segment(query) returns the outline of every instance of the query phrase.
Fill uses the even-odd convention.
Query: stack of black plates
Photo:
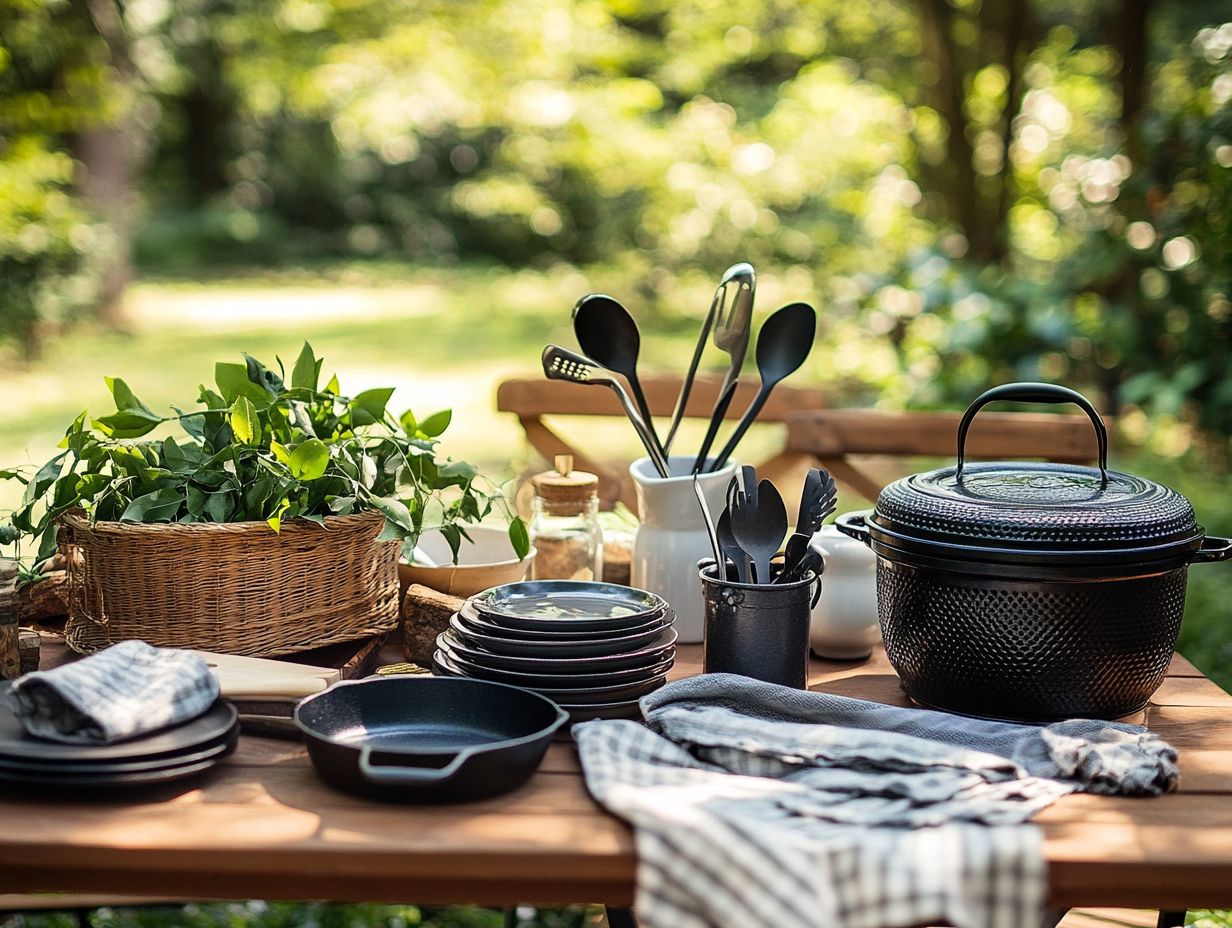
[[[230,704],[220,699],[205,713],[192,720],[124,741],[101,745],[74,745],[28,736],[5,699],[9,684],[0,684],[0,784],[26,788],[84,788],[78,795],[84,797],[96,791],[155,787],[182,781],[205,773],[234,749],[239,731],[237,713]]]
[[[637,717],[639,698],[663,685],[675,658],[675,615],[664,600],[651,593],[613,584],[576,581],[530,581],[493,588],[470,598],[452,618],[450,628],[438,636],[433,662],[437,675],[470,677],[518,685],[548,696],[570,713],[573,722],[591,719]]]

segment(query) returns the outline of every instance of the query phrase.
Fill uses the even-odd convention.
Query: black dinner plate
[[[531,673],[589,673],[636,667],[647,667],[660,661],[673,649],[678,636],[675,628],[667,628],[657,638],[643,647],[626,653],[580,657],[534,657],[507,655],[481,648],[476,648],[459,639],[451,628],[437,636],[437,646],[448,653],[456,653],[472,662],[487,667],[507,669]]]
[[[598,704],[637,699],[663,686],[667,675],[663,673],[640,681],[606,686],[562,688],[554,687],[528,687],[560,704]],[[448,676],[467,677],[467,673],[458,666],[439,649],[433,654],[433,667],[435,672]]]
[[[570,724],[597,719],[638,719],[642,717],[639,700],[632,700],[601,704],[580,705],[574,704],[559,704],[570,715]]]
[[[227,701],[220,699],[202,715],[192,720],[124,741],[101,745],[85,745],[69,744],[33,737],[27,734],[5,698],[11,683],[0,683],[0,761],[24,761],[68,763],[92,763],[169,758],[195,751],[225,736],[237,722],[237,712]]]
[[[201,775],[217,765],[219,757],[192,763],[166,767],[158,770],[103,774],[79,774],[17,773],[0,768],[0,784],[38,790],[87,787],[92,790],[105,790],[119,788],[150,787],[173,783]],[[79,793],[70,798],[90,798]]]
[[[460,639],[471,646],[506,655],[534,657],[583,657],[624,653],[636,650],[653,641],[670,625],[670,620],[666,619],[651,624],[648,629],[631,634],[623,634],[612,636],[591,636],[583,640],[544,640],[530,641],[487,634],[467,625],[460,615],[454,614],[450,620],[450,627]]]
[[[594,630],[608,628],[624,628],[643,623],[666,610],[668,604],[656,594],[619,585],[588,581],[542,580],[512,583],[490,589],[474,596],[470,601],[476,611],[497,624],[533,630]]]
[[[675,614],[670,608],[636,624],[607,628],[561,629],[546,623],[541,623],[533,629],[522,628],[506,624],[479,613],[468,600],[464,602],[458,613],[464,624],[476,631],[499,637],[529,641],[584,641],[630,634],[648,630],[655,625],[675,620]]]
[[[239,728],[238,723],[221,739],[209,743],[194,751],[158,758],[96,763],[42,761],[38,762],[0,758],[0,772],[16,775],[30,776],[41,775],[67,778],[72,777],[124,774],[163,770],[197,763],[208,760],[220,760],[234,750],[238,739]]]
[[[541,687],[592,687],[612,686],[617,684],[640,682],[667,672],[674,663],[674,653],[649,666],[590,673],[527,673],[498,668],[489,668],[472,662],[453,651],[437,649],[468,676],[534,689]]]

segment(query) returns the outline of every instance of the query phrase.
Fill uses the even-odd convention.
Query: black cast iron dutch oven
[[[304,736],[310,758],[322,780],[343,791],[395,801],[438,802],[474,800],[508,792],[526,783],[539,765],[557,729],[568,721],[569,715],[544,696],[509,684],[459,678],[408,676],[340,682],[299,702],[293,719]]]
[[[1045,722],[1074,717],[1115,718],[1141,710],[1166,675],[1183,615],[1188,565],[1232,559],[1232,540],[1207,536],[1185,497],[1153,481],[1107,469],[1107,432],[1098,413],[1082,394],[1053,384],[1013,383],[988,390],[973,402],[958,425],[956,465],[904,478],[884,487],[872,513],[850,513],[836,520],[839,530],[868,544],[877,555],[878,612],[888,657],[908,695],[919,704],[970,715],[1016,721]],[[972,420],[982,407],[996,400],[1077,404],[1090,418],[1098,439],[1099,467],[1027,462],[964,463],[965,439]]]

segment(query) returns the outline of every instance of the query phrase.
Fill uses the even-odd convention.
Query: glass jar
[[[537,553],[531,565],[530,575],[532,579],[601,580],[603,572],[603,539],[598,517],[599,503],[597,492],[598,480],[597,475],[572,470],[572,455],[561,455],[556,458],[556,470],[535,475],[531,480],[534,488],[533,513],[529,534]]]

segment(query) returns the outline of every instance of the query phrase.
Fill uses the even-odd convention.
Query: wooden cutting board
[[[193,651],[204,659],[218,678],[222,695],[231,699],[248,700],[266,699],[271,700],[298,699],[320,691],[343,678],[338,668],[315,666],[284,661],[232,655],[203,651]]]

